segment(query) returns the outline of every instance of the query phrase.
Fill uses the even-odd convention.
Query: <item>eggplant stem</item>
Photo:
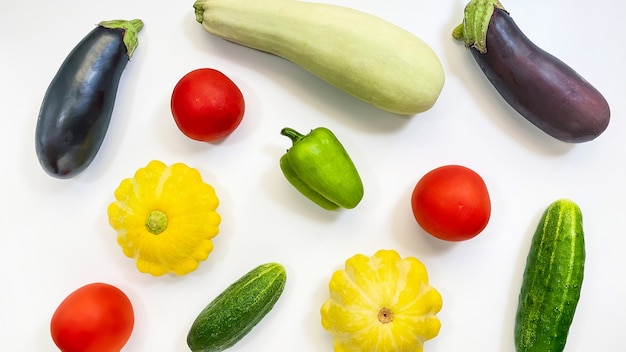
[[[452,33],[453,38],[459,40],[463,40],[466,47],[473,47],[483,54],[487,52],[486,37],[490,20],[494,10],[498,8],[506,11],[499,0],[471,0],[466,6],[464,10],[464,15],[463,22],[455,28]]]
[[[130,60],[134,51],[138,44],[138,32],[143,28],[144,24],[142,20],[138,19],[131,20],[118,20],[102,21],[97,25],[107,28],[116,29],[124,29],[124,34],[123,41],[126,47],[127,51],[128,59]]]

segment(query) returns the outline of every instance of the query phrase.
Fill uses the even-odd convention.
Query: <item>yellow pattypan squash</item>
[[[206,259],[213,248],[212,238],[218,234],[221,218],[216,211],[219,201],[213,187],[203,181],[200,172],[179,162],[168,167],[162,162],[153,160],[146,167],[138,169],[133,178],[124,179],[114,193],[116,201],[108,206],[108,217],[111,227],[117,231],[117,241],[126,257],[135,258],[138,271],[156,276],[164,275],[169,272],[179,275],[184,275],[198,268],[199,262]]]
[[[438,291],[429,285],[427,271],[424,265],[418,259],[411,257],[401,258],[395,250],[380,250],[370,257],[359,253],[345,262],[345,270],[339,270],[334,273],[329,284],[330,298],[326,300],[321,309],[322,326],[334,337],[334,352],[422,352],[424,341],[434,338],[439,334],[440,322],[436,315],[442,307],[442,298]]]

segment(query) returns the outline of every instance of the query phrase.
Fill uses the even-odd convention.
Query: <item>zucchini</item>
[[[558,352],[563,351],[580,295],[584,274],[585,250],[581,211],[577,204],[567,199],[561,199],[552,203],[543,214],[532,240],[524,274],[516,317],[514,334],[516,350],[520,352]]]
[[[202,310],[191,326],[187,336],[187,343],[192,352],[215,352],[222,351],[232,346],[250,332],[273,307],[283,292],[286,280],[286,272],[284,267],[277,263],[267,263],[258,266],[241,277],[227,288]]]
[[[143,23],[140,19],[103,21],[85,36],[66,57],[48,87],[39,111],[35,134],[35,144],[36,154],[43,169],[51,176],[64,179],[73,177],[82,172],[94,159],[105,137],[113,111],[118,87],[122,74],[138,44],[137,34],[143,27]]]
[[[311,73],[350,94],[383,110],[402,115],[410,115],[429,110],[435,103],[444,85],[444,71],[436,54],[425,42],[410,32],[375,16],[349,8],[327,4],[288,0],[196,0],[194,6],[197,21],[211,34],[242,45],[279,56],[292,62]]]

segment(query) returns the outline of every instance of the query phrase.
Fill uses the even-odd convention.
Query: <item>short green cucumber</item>
[[[210,33],[227,40],[252,48],[282,57],[346,92],[383,110],[402,115],[411,115],[426,111],[434,105],[443,88],[445,78],[441,62],[431,47],[411,32],[375,16],[353,9],[334,5],[293,0],[196,0],[194,6],[197,21]]]
[[[194,321],[187,335],[187,343],[192,352],[215,352],[222,351],[232,346],[239,341],[252,330],[273,307],[283,292],[286,280],[286,271],[282,265],[277,263],[265,263],[253,269],[234,282],[205,307]]]
[[[580,296],[584,273],[585,253],[584,237],[581,211],[577,204],[568,199],[559,199],[551,204],[545,211],[533,236],[524,274],[516,317],[514,335],[517,352],[558,352],[563,351]]]

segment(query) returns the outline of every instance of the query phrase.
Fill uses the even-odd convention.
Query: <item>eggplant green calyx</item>
[[[362,181],[354,164],[343,146],[332,132],[326,128],[319,127],[304,135],[290,128],[281,129],[281,134],[290,138],[293,145],[280,159],[280,167],[286,179],[302,194],[321,207],[327,210],[334,210],[340,208],[353,209],[361,200],[364,194]]]
[[[466,47],[473,47],[483,54],[487,52],[486,40],[487,32],[492,14],[496,8],[506,11],[502,5],[498,0],[472,0],[465,6],[463,22],[453,29],[452,36],[458,40],[464,40]]]
[[[130,60],[134,51],[138,45],[138,33],[140,32],[144,25],[143,21],[139,19],[135,19],[131,20],[117,20],[103,21],[98,24],[99,26],[112,29],[120,29],[124,30],[124,34],[123,41],[126,47],[129,60]]]

